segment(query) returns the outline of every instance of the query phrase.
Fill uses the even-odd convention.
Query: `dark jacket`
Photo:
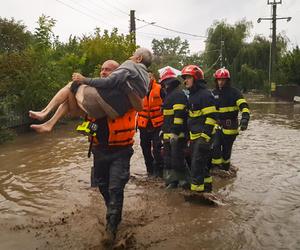
[[[190,135],[190,139],[193,140],[200,138],[202,138],[209,142],[212,136],[213,130],[215,125],[217,121],[218,114],[216,109],[214,97],[211,92],[207,88],[205,82],[201,80],[194,82],[193,86],[190,90],[188,109],[189,109],[188,124],[188,128]]]
[[[116,69],[112,74],[105,78],[86,78],[84,82],[85,84],[96,88],[99,94],[104,100],[108,104],[121,116],[125,114],[132,106],[129,100],[127,95],[131,92],[136,93],[142,99],[147,93],[150,80],[148,74],[146,66],[140,63],[135,63],[130,60],[127,60]]]
[[[164,118],[164,123],[162,127],[163,135],[163,139],[170,139],[170,134],[175,134],[181,137],[185,137],[187,130],[186,120],[187,118],[187,105],[188,101],[186,96],[180,87],[176,87],[175,89],[171,89],[166,95],[162,106]]]
[[[242,119],[250,120],[250,113],[248,104],[239,90],[230,86],[231,85],[225,85],[222,89],[216,88],[213,91],[216,103],[217,108],[219,112],[219,120],[221,126],[225,129],[232,129],[230,130],[238,129],[239,124],[238,123],[238,114],[240,110],[242,114]]]

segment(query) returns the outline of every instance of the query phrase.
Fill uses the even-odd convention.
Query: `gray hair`
[[[141,56],[142,58],[142,59],[141,63],[145,65],[147,67],[149,67],[151,65],[152,61],[152,55],[151,51],[145,48],[138,48],[134,53],[135,56]]]

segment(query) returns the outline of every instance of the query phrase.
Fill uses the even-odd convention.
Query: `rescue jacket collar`
[[[199,79],[195,81],[194,82],[192,86],[189,90],[191,94],[196,92],[200,89],[206,89],[207,87],[206,88],[206,84],[205,80],[201,79]]]

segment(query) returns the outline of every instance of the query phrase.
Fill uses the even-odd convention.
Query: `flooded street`
[[[146,180],[144,164],[137,137],[132,164],[131,174],[133,177],[127,186],[125,194],[124,217],[120,227],[120,233],[125,240],[130,239],[129,249],[300,249],[300,104],[278,102],[262,96],[246,96],[251,108],[251,118],[248,130],[241,133],[235,143],[231,162],[239,168],[236,178],[229,180],[217,180],[213,190],[224,197],[225,206],[214,207],[186,202],[177,191],[169,192],[165,191],[162,183],[156,180]],[[59,126],[52,134],[40,135],[33,133],[22,134],[15,140],[0,146],[0,249],[102,249],[99,244],[104,226],[105,211],[103,202],[97,190],[90,188],[90,168],[93,160],[87,158],[88,143],[85,138],[74,131],[75,123]]]

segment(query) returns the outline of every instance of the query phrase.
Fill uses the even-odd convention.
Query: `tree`
[[[300,85],[300,70],[299,72],[300,64],[300,50],[298,46],[297,46],[291,51],[286,53],[282,58],[279,63],[279,67],[281,70],[283,76],[285,76],[282,81],[288,84],[295,84]]]
[[[13,19],[9,20],[5,18],[4,19],[0,18],[0,53],[6,53],[19,52],[23,50],[29,45],[32,40],[32,36],[33,37],[31,33],[25,30],[26,27],[19,20],[18,22]]]
[[[110,33],[105,29],[102,36],[98,27],[94,34],[89,36],[84,36],[81,40],[81,47],[82,53],[86,59],[86,63],[82,67],[82,73],[85,75],[93,76],[98,70],[97,66],[105,61],[109,59],[113,59],[121,63],[129,58],[132,54],[135,51],[136,47],[134,43],[132,43],[132,39],[130,35],[118,34],[118,30],[116,28]]]
[[[154,56],[155,56],[153,69],[154,68],[160,68],[165,66],[168,65],[178,69],[181,69],[184,65],[184,60],[188,57],[190,52],[189,48],[189,44],[186,40],[182,41],[180,37],[176,37],[174,38],[165,38],[161,40],[153,39],[152,42],[152,48]]]
[[[208,65],[214,64],[218,59],[220,55],[221,42],[225,44],[222,47],[224,66],[228,67],[228,66],[232,65],[234,59],[237,55],[242,47],[246,39],[249,34],[249,30],[251,26],[251,22],[247,22],[246,19],[238,22],[234,25],[230,25],[222,21],[216,21],[208,30],[208,36],[206,45],[205,52],[207,52],[206,59]]]

